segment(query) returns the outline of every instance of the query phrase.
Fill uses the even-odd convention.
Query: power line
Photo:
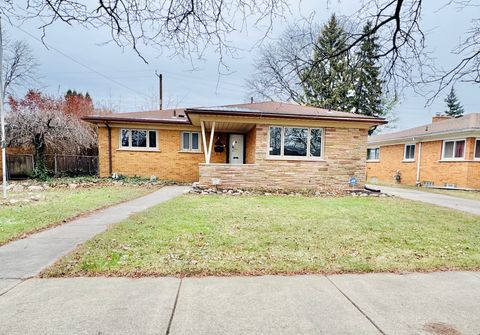
[[[60,50],[46,43],[40,39],[18,26],[14,25],[13,26],[32,38],[39,42],[43,44],[48,48],[60,54],[66,58],[79,65],[98,75],[103,78],[115,84],[142,96],[147,97],[145,94],[130,87],[110,77],[79,61]]]

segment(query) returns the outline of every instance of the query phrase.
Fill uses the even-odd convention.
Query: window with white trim
[[[121,129],[120,134],[120,148],[143,149],[157,149],[157,130],[127,129]]]
[[[200,150],[200,133],[198,132],[182,132],[181,135],[181,150],[184,151],[188,151],[199,152]]]
[[[464,159],[465,151],[465,147],[466,141],[464,140],[445,140],[443,143],[442,158],[447,160],[450,159]]]
[[[378,161],[379,159],[379,154],[380,148],[368,148],[367,151],[367,161]]]
[[[291,127],[271,126],[269,129],[269,149],[268,154],[272,157],[305,158],[323,158],[323,128]]]
[[[405,145],[404,154],[404,160],[414,160],[415,158],[415,144],[407,144]]]
[[[474,159],[480,159],[480,140],[478,137],[475,142],[475,148],[474,155]]]

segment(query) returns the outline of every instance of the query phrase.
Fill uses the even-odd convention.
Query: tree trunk
[[[34,159],[35,169],[38,171],[46,171],[46,156],[45,158],[46,147],[43,134],[36,134],[34,137]]]

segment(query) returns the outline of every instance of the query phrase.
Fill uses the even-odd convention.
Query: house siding
[[[428,181],[433,182],[435,186],[443,187],[445,183],[454,184],[460,188],[469,188],[480,189],[480,161],[473,161],[475,138],[467,138],[465,152],[465,161],[441,161],[443,141],[438,141],[422,142],[420,169],[420,182]],[[404,152],[404,144],[388,145],[380,146],[380,157],[379,162],[367,162],[367,181],[377,180],[382,183],[394,183],[393,175],[399,170],[401,175],[401,184],[410,185],[416,185],[417,163],[419,146],[417,142],[415,153],[415,162],[403,162]]]
[[[272,159],[268,157],[268,132],[269,126],[257,124],[255,128],[256,147],[254,164],[243,166],[213,165],[200,164],[200,184],[206,186],[212,186],[213,181],[220,181],[220,188],[240,187],[247,189],[259,188],[273,190],[324,190],[339,189],[343,190],[349,188],[349,178],[353,176],[357,178],[359,188],[365,183],[366,160],[365,155],[367,143],[368,129],[338,128],[329,127],[325,128],[324,145],[324,160],[304,160]]]
[[[155,176],[159,179],[164,180],[171,180],[181,182],[193,182],[198,180],[199,176],[198,164],[205,161],[203,150],[199,153],[181,152],[181,133],[183,130],[188,131],[198,131],[200,130],[190,128],[182,129],[149,128],[147,129],[157,130],[157,138],[159,151],[136,151],[119,149],[119,144],[120,128],[111,127],[112,159],[112,172],[127,176],[137,176],[146,177]],[[99,172],[101,177],[109,177],[108,131],[106,127],[99,127],[98,132],[99,156]],[[212,150],[211,163],[226,163],[226,152],[217,153]],[[226,135],[222,133],[217,133],[214,137],[220,136],[223,143],[226,143]],[[145,129],[147,128],[133,127],[121,127],[132,129]]]

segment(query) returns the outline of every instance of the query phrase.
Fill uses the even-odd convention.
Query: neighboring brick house
[[[348,188],[350,177],[356,177],[359,187],[365,183],[367,137],[369,128],[387,122],[383,119],[286,103],[265,102],[203,108],[195,108],[116,114],[105,116],[91,116],[84,119],[98,125],[100,175],[104,177],[116,173],[129,176],[139,176],[187,182],[199,181],[201,185],[223,188],[266,189],[309,189]]]
[[[370,137],[368,142],[367,161],[367,181],[372,182],[394,183],[394,175],[399,171],[401,184],[410,185],[418,185],[440,187],[450,187],[474,189],[480,189],[480,113],[473,113],[457,118],[452,118],[444,116],[435,116],[430,124],[402,131]]]

